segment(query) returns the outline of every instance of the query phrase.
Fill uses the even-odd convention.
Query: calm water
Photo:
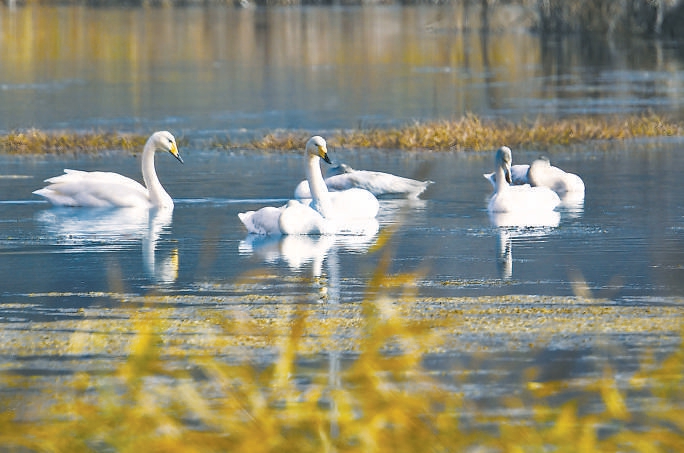
[[[468,113],[513,119],[523,117],[639,113],[650,109],[684,119],[684,51],[679,43],[573,36],[555,41],[525,32],[512,25],[505,30],[483,35],[476,30],[464,31],[457,25],[474,21],[478,14],[458,5],[437,7],[270,8],[266,9],[206,8],[141,8],[31,7],[0,10],[0,130],[19,128],[132,130],[144,133],[163,128],[188,137],[223,135],[239,138],[264,129],[287,128],[322,132],[333,129],[405,123],[414,119],[453,118]]]
[[[360,301],[380,257],[373,249],[378,237],[290,238],[271,240],[249,237],[237,219],[237,212],[285,202],[303,175],[299,154],[222,153],[205,150],[198,139],[215,136],[241,138],[279,128],[300,129],[323,134],[335,129],[403,123],[408,120],[458,117],[467,112],[515,120],[521,117],[623,114],[653,110],[683,120],[684,53],[677,43],[571,38],[543,43],[540,37],[518,30],[488,34],[458,31],[452,24],[462,19],[463,10],[449,7],[287,8],[244,10],[230,8],[146,9],[26,7],[10,11],[0,6],[0,130],[27,128],[134,131],[144,133],[163,128],[190,139],[181,165],[167,155],[156,158],[161,180],[177,202],[172,216],[136,211],[55,209],[31,194],[45,178],[59,174],[65,167],[116,171],[139,179],[139,159],[114,152],[94,157],[0,157],[0,320],[3,339],[17,334],[21,344],[36,336],[32,322],[82,319],[78,308],[126,307],[126,296],[153,294],[198,296],[183,313],[192,318],[195,304],[213,306],[217,296],[278,295],[280,301],[344,303]],[[592,144],[553,152],[551,162],[584,178],[587,190],[583,203],[565,205],[546,228],[498,228],[486,214],[489,185],[480,175],[493,169],[493,154],[334,150],[333,157],[357,168],[378,170],[435,181],[419,201],[383,200],[380,218],[380,234],[394,228],[390,273],[416,273],[416,293],[421,299],[501,295],[575,295],[580,281],[607,306],[634,308],[645,316],[656,307],[680,308],[684,287],[684,193],[680,190],[684,140],[675,139],[638,143]],[[500,384],[504,374],[518,384],[520,368],[537,363],[572,373],[594,369],[599,376],[603,362],[616,354],[585,347],[587,332],[563,335],[542,351],[511,356],[507,342],[511,336],[528,345],[522,326],[497,334],[484,329],[467,336],[475,345],[499,343],[502,347],[479,359],[476,380],[490,372],[488,382],[473,382],[466,392],[482,396],[516,391]],[[622,352],[620,367],[635,368],[644,343],[664,351],[678,342],[677,333],[654,329],[652,333],[622,333],[611,336]],[[18,365],[10,349],[0,363],[40,375],[59,366],[68,372],[100,366],[87,355],[60,364],[39,352]],[[463,345],[424,363],[429,370],[468,369],[475,363]],[[513,150],[516,163],[528,162],[540,155],[538,150]]]
[[[88,306],[93,299],[82,295],[119,289],[137,294],[153,291],[181,294],[198,291],[210,283],[226,284],[260,268],[288,279],[291,275],[328,277],[337,301],[357,300],[378,258],[376,253],[367,253],[377,237],[263,239],[248,236],[236,216],[239,211],[284,203],[303,173],[300,155],[227,154],[189,149],[185,151],[185,166],[163,155],[156,160],[165,185],[178,202],[172,216],[126,210],[86,210],[53,208],[31,194],[44,178],[59,173],[64,166],[91,169],[106,167],[133,176],[139,172],[137,158],[113,154],[104,157],[72,159],[44,158],[3,158],[4,175],[0,180],[0,238],[2,299],[15,301],[31,296],[32,303],[41,300],[35,294],[65,293],[62,300],[70,306]],[[594,295],[619,300],[676,296],[684,294],[684,195],[676,189],[679,175],[670,169],[684,167],[680,141],[651,144],[623,143],[606,152],[587,149],[552,154],[554,163],[582,175],[588,190],[583,203],[563,207],[547,228],[497,228],[485,212],[490,186],[481,175],[493,166],[492,154],[410,154],[375,151],[337,151],[335,157],[361,168],[380,169],[436,181],[419,201],[383,200],[380,218],[381,230],[398,226],[391,245],[394,250],[391,272],[420,272],[419,291],[424,296],[466,296],[510,294],[573,295],[572,281],[584,277]],[[309,300],[319,296],[306,281],[287,289]],[[513,157],[525,163],[538,155],[534,152],[518,152]],[[264,288],[279,293],[283,288]]]

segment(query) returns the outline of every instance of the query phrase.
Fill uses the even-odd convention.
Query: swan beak
[[[327,163],[330,164],[332,164],[332,162],[329,157],[325,148],[321,146],[318,146],[319,156],[320,157]]]
[[[184,162],[180,155],[176,145],[174,142],[172,145],[172,147],[169,151],[180,163],[184,164]]]
[[[508,164],[507,163],[504,167],[504,173],[506,181],[510,184],[512,183],[511,172],[511,166]]]

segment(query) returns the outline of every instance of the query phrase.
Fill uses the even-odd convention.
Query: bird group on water
[[[420,181],[377,171],[355,170],[346,166],[340,166],[327,178],[322,177],[321,160],[332,165],[325,139],[314,135],[306,143],[304,153],[305,180],[298,184],[294,191],[294,197],[282,206],[268,206],[255,210],[237,214],[248,233],[262,235],[310,235],[365,234],[377,227],[376,217],[380,207],[378,196],[391,195],[418,198],[433,181]],[[48,185],[34,192],[58,206],[89,207],[132,207],[173,209],[173,201],[161,184],[155,171],[154,156],[157,151],[168,152],[183,164],[174,135],[166,131],[159,131],[151,135],[145,144],[142,155],[142,174],[145,185],[117,173],[96,171],[92,172],[65,169],[64,174],[47,179]],[[494,191],[488,200],[489,215],[515,215],[533,218],[536,214],[553,213],[565,196],[584,197],[584,183],[580,177],[551,165],[546,158],[538,159],[528,165],[513,165],[511,148],[503,146],[496,151],[494,172],[483,175],[493,184]]]

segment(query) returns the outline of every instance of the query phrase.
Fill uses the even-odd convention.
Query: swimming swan
[[[378,228],[375,219],[379,209],[379,202],[369,191],[356,188],[338,192],[329,192],[322,175],[320,165],[320,158],[330,164],[325,140],[318,135],[308,139],[305,149],[306,175],[313,197],[309,200],[298,201],[292,200],[282,207],[265,207],[258,210],[237,214],[249,233],[268,235],[289,234],[303,234],[307,235],[344,233],[349,234],[366,233],[367,228]]]
[[[382,172],[362,170],[356,170],[345,164],[340,164],[333,169],[324,180],[329,191],[341,191],[353,188],[359,188],[367,190],[377,197],[388,195],[404,196],[413,199],[417,198],[434,181],[421,181]],[[308,181],[301,181],[295,189],[295,199],[311,198]]]
[[[585,190],[584,184],[582,180],[578,175],[566,172],[559,168],[551,165],[547,158],[542,157],[532,162],[532,165],[513,165],[511,168],[511,184],[516,185],[520,185],[529,184],[534,187],[546,187],[552,190],[561,196],[570,195],[573,197],[583,195]],[[483,175],[487,179],[495,186],[495,180],[494,173],[488,173]]]
[[[173,208],[174,204],[171,198],[161,185],[157,176],[154,165],[154,157],[155,151],[167,151],[182,163],[175,139],[172,134],[166,131],[159,131],[151,135],[144,147],[142,155],[142,172],[145,186],[129,178],[113,172],[90,172],[77,170],[65,169],[65,174],[44,180],[50,185],[32,192],[47,199],[55,205],[63,206],[96,207],[116,207]]]
[[[491,197],[488,204],[488,211],[491,213],[496,212],[537,211],[552,210],[560,204],[560,199],[557,194],[550,189],[545,187],[531,187],[527,185],[511,186],[511,169],[512,155],[511,151],[508,147],[504,146],[496,151],[494,176],[495,178],[495,192]]]

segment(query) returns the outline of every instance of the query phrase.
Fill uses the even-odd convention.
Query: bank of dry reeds
[[[585,117],[562,119],[539,119],[516,122],[504,120],[488,120],[471,114],[458,119],[417,122],[400,127],[347,130],[335,132],[325,137],[330,145],[348,148],[369,148],[423,151],[477,151],[494,149],[505,144],[514,148],[544,149],[593,141],[664,137],[684,135],[684,125],[655,114],[647,114],[635,116],[603,118]],[[24,131],[14,131],[0,137],[0,153],[22,155],[98,152],[108,150],[140,151],[148,136],[110,132],[100,132],[44,131],[31,129]],[[210,149],[251,149],[269,151],[287,151],[300,150],[307,139],[318,131],[272,132],[247,142],[237,142],[228,137],[217,137],[209,143],[202,143],[198,145]],[[179,145],[187,145],[188,141],[181,138]]]
[[[443,151],[478,151],[495,149],[503,145],[507,146],[545,149],[549,147],[569,145],[592,141],[663,137],[682,135],[684,131],[683,125],[655,114],[605,118],[583,117],[567,119],[540,119],[517,122],[502,120],[487,120],[474,115],[467,115],[459,119],[419,122],[396,128],[361,129],[338,132],[327,138],[330,145],[350,148],[366,148]],[[246,145],[250,148],[266,150],[300,150],[311,131],[296,133],[269,134]],[[213,147],[225,147],[230,141],[215,140]]]

